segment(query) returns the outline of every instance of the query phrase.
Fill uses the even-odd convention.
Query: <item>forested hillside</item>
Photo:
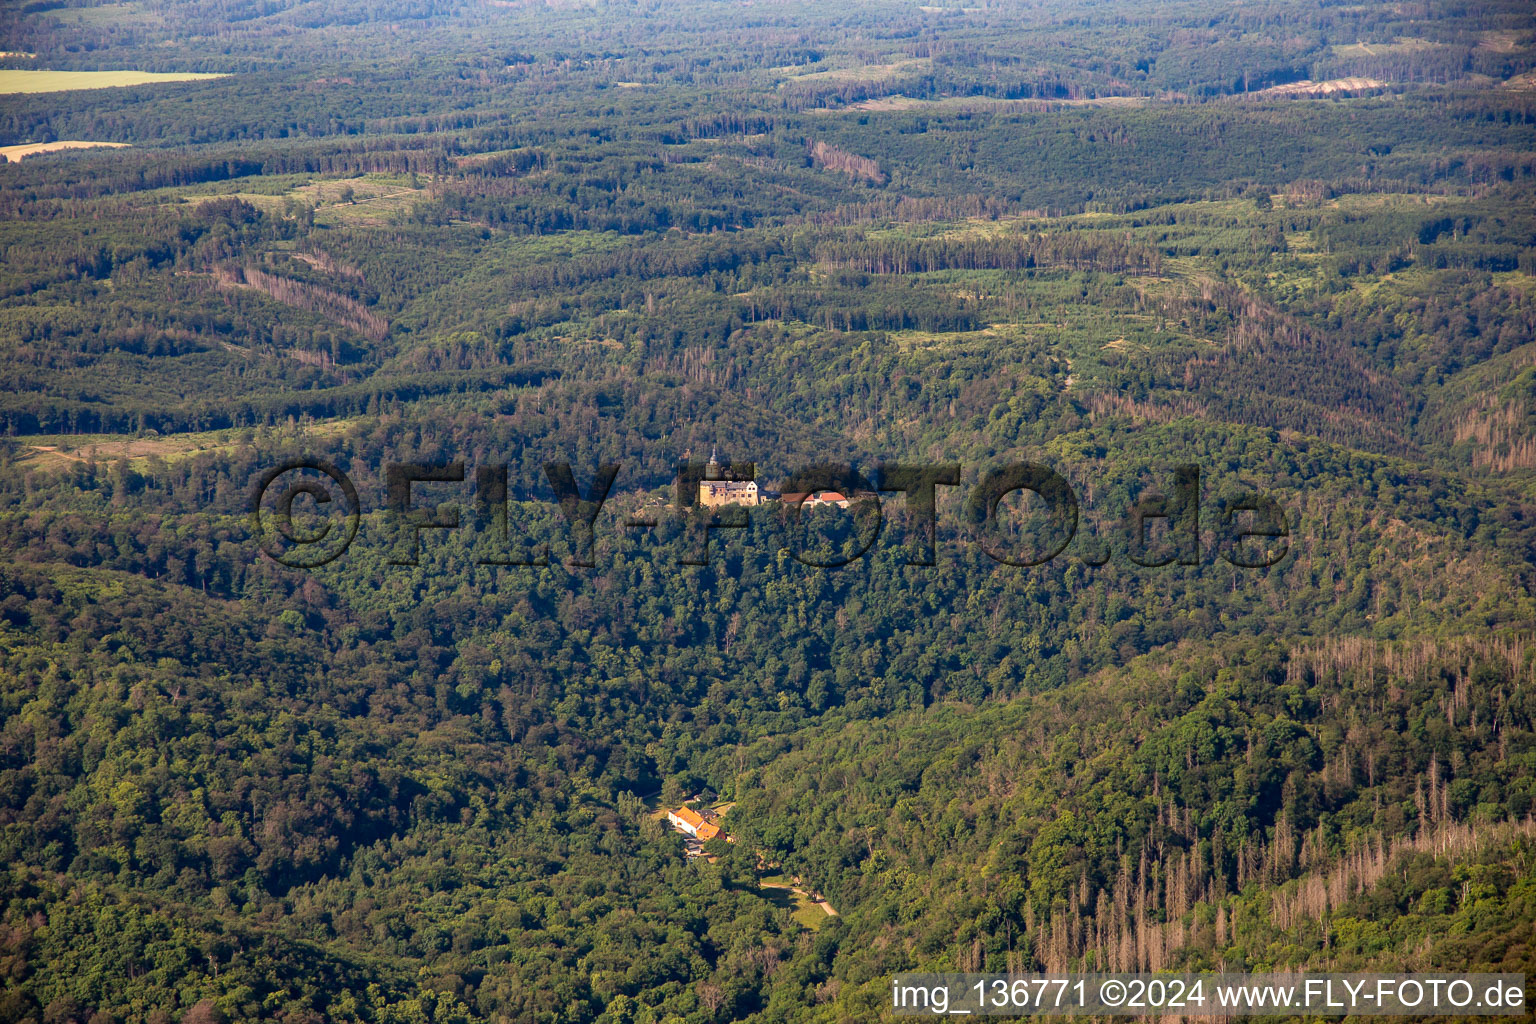
[[[0,1022],[773,1022],[881,1020],[898,970],[1536,970],[1536,33],[1528,2],[1429,3],[793,4],[74,0],[0,9],[0,1018]],[[319,458],[356,486],[356,540],[315,569],[278,561],[249,505],[264,472]],[[703,523],[677,468],[717,452],[773,492],[890,483],[894,465],[944,465],[930,541],[912,492],[799,515],[777,499]],[[1031,565],[1058,521],[1017,491],[980,523],[989,474],[1015,462],[1047,466],[1072,488],[1076,528],[1056,557]],[[698,794],[730,831],[693,858],[658,814]],[[403,526],[389,466],[463,466],[460,478],[414,483],[409,508],[455,528]],[[337,507],[302,500],[296,534],[342,524]],[[121,84],[125,71],[224,76]],[[1167,503],[1198,472],[1192,509]]]

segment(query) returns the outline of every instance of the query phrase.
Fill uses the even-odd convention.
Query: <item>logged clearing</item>
[[[0,147],[0,155],[8,161],[15,162],[29,156],[56,151],[104,147],[111,148],[127,148],[130,144],[114,142],[71,140],[62,140],[54,142],[27,144]]]
[[[1147,97],[1133,96],[1112,96],[1078,99],[1037,98],[1025,99],[1013,99],[978,96],[968,97],[944,97],[933,99],[921,99],[894,94],[851,104],[847,109],[870,111],[894,111],[924,109],[940,109],[962,111],[986,109],[1007,112],[1011,110],[1034,112],[1044,107],[1089,106],[1140,106],[1149,102]]]
[[[229,77],[225,74],[209,73],[164,73],[127,70],[101,71],[68,71],[17,69],[0,69],[0,94],[26,94],[76,90],[204,80]]]
[[[1377,79],[1362,77],[1347,77],[1320,82],[1306,80],[1256,91],[1247,95],[1262,97],[1301,98],[1320,97],[1342,93],[1362,91],[1386,87],[1387,83]]]
[[[1511,53],[1520,48],[1518,36],[1514,32],[1504,31],[1492,31],[1483,33],[1476,49],[1499,53]]]

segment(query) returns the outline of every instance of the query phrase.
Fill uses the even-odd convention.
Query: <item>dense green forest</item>
[[[1526,0],[1345,5],[1315,0],[918,4],[362,0],[42,0],[0,8],[0,1021],[35,1024],[859,1021],[883,1019],[895,971],[1536,970],[1536,27]],[[307,569],[269,558],[251,492],[269,469],[318,458],[356,485],[357,538],[332,561]],[[881,491],[879,511],[689,510],[686,464],[716,451],[772,491],[891,480],[895,465],[951,466],[928,533],[913,492]],[[1023,491],[978,522],[989,475],[1020,462],[1048,467],[1072,488],[1077,529],[1057,558],[1028,566],[1055,522]],[[692,858],[658,812],[699,795],[731,833]],[[417,531],[391,505],[390,466],[463,466],[412,489],[411,516],[459,524]],[[1196,466],[1195,516],[1136,517],[1167,502]],[[340,503],[295,505],[301,530],[341,524]],[[119,86],[122,71],[225,76]],[[1266,539],[1253,495],[1281,521]]]

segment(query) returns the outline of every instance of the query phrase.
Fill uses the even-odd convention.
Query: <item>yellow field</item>
[[[28,156],[55,151],[101,147],[120,148],[127,148],[129,144],[124,143],[74,140],[61,140],[56,142],[28,144],[0,147],[0,153],[8,161],[14,162]]]
[[[222,74],[196,73],[162,73],[127,70],[101,71],[67,71],[16,69],[0,69],[0,94],[44,93],[70,90],[89,89],[212,79],[228,77]]]

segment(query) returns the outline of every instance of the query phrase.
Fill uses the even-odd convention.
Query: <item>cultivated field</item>
[[[129,70],[95,71],[68,71],[17,69],[0,69],[0,94],[32,94],[87,89],[130,86],[222,78],[227,75],[208,73],[166,73]]]
[[[0,153],[7,161],[14,162],[29,156],[57,151],[103,147],[118,148],[127,148],[129,144],[114,142],[71,140],[61,140],[53,142],[25,144],[0,147]]]

